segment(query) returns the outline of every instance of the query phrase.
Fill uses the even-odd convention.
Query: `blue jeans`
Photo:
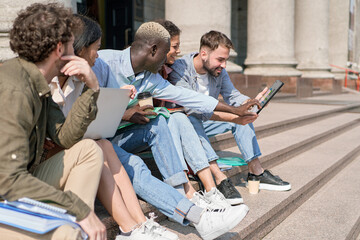
[[[189,118],[199,136],[199,137],[203,144],[205,150],[208,157],[209,161],[219,159],[211,145],[208,137],[214,136],[218,134],[224,133],[231,130],[236,142],[243,157],[246,162],[250,162],[250,161],[259,157],[261,153],[256,137],[254,129],[253,124],[241,125],[233,123],[226,122],[212,121],[210,120],[203,122],[199,119],[193,116],[189,116]]]
[[[168,127],[166,119],[162,116],[158,116],[157,118],[153,119],[148,123],[143,125],[138,124],[118,130],[114,138],[110,141],[128,152],[135,153],[140,152],[150,146],[152,151],[153,156],[159,170],[165,182],[172,186],[178,186],[188,182],[180,159],[172,139],[171,133]]]
[[[129,153],[119,147],[115,144],[112,144],[117,155],[124,167],[133,185],[133,187],[137,195],[158,209],[167,216],[172,218],[183,225],[187,225],[190,221],[184,219],[189,210],[193,205],[191,202],[172,187],[151,175],[151,172],[141,158],[135,155]]]
[[[168,120],[168,126],[171,132],[175,146],[181,161],[185,170],[188,170],[185,160],[189,165],[195,174],[199,171],[209,166],[208,160],[205,151],[195,130],[188,118],[184,113],[177,112],[172,114]]]

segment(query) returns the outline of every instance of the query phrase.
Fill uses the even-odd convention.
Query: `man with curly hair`
[[[55,3],[47,4],[36,3],[20,12],[15,20],[10,33],[10,47],[19,56],[4,63],[0,68],[0,96],[2,100],[0,111],[0,196],[9,201],[13,201],[23,197],[49,202],[65,209],[71,214],[75,216],[77,221],[91,239],[106,239],[106,230],[104,226],[94,213],[93,209],[103,163],[102,152],[96,143],[91,140],[81,140],[90,122],[95,118],[97,109],[96,102],[99,92],[99,85],[96,77],[86,60],[74,56],[73,43],[74,39],[73,35],[78,25],[71,11]],[[48,85],[54,77],[61,75],[76,76],[89,87],[78,99],[66,119],[57,104],[53,102]],[[80,239],[80,230],[72,228],[66,225],[42,235],[0,224],[0,235],[5,239]],[[42,162],[41,154],[46,136],[57,144],[67,149]]]

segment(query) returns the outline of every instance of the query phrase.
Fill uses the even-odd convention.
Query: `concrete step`
[[[259,143],[263,153],[267,153],[262,156],[261,160],[264,167],[269,168],[285,161],[293,156],[313,147],[329,138],[334,136],[360,123],[358,114],[345,113],[340,115],[335,115],[325,120],[318,121],[301,127],[269,136],[259,140]],[[96,212],[107,227],[109,236],[115,236],[118,231],[117,224],[102,206],[97,201],[96,208]],[[226,172],[227,176],[231,178],[235,184],[239,184],[246,178],[247,170],[247,166],[240,167],[236,167]],[[159,216],[158,220],[164,220],[165,216],[160,213],[157,209],[145,202],[141,201],[141,206],[144,213],[155,212],[155,214]],[[240,156],[240,153],[237,147],[233,147],[220,152],[219,155],[224,157],[229,156]],[[150,168],[156,173],[155,164],[152,159],[147,159],[146,162],[150,164]],[[197,182],[193,182],[193,185],[197,191],[199,187]]]
[[[276,103],[272,103],[263,110],[254,124],[256,133],[258,139],[301,126],[317,121],[328,118],[328,117],[352,110],[360,107],[360,103],[347,102],[350,103],[344,106],[302,104],[299,108],[298,104]],[[212,145],[217,152],[232,147],[237,145],[233,140],[231,132],[227,132],[210,138]]]
[[[292,184],[292,190],[287,192],[277,192],[262,190],[258,195],[250,195],[244,186],[236,186],[243,196],[245,204],[250,207],[250,211],[244,220],[230,232],[218,239],[260,239],[270,232],[274,228],[315,193],[335,175],[360,154],[360,144],[358,140],[360,137],[360,125],[349,131],[347,131],[303,153],[296,156],[285,162],[271,169],[275,173]],[[190,227],[183,227],[165,220],[160,223],[177,232],[181,239],[200,239],[194,229]]]
[[[347,166],[295,211],[267,235],[264,239],[268,240],[297,239],[355,239],[359,235],[360,227],[360,191],[359,187],[360,183],[360,157],[357,157],[354,161]]]
[[[294,156],[312,148],[321,143],[339,134],[360,124],[360,115],[355,113],[343,113],[326,118],[297,128],[282,132],[263,138],[258,141],[261,150],[263,154],[260,158],[263,168],[271,168],[289,159]],[[230,170],[226,172],[227,176],[231,178],[234,182],[239,182],[239,177],[244,178],[247,173],[247,166],[242,166],[238,167],[234,167]],[[237,146],[235,147],[229,148],[223,151],[218,152],[219,156],[224,157],[237,156],[242,157]]]

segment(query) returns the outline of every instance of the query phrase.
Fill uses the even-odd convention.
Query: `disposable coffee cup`
[[[150,105],[153,106],[153,102],[152,95],[150,92],[141,92],[143,93],[139,93],[137,97],[139,106],[141,107],[146,105]],[[152,111],[152,109],[147,109],[144,111]]]
[[[248,185],[249,193],[252,194],[257,194],[259,192],[259,188],[260,180],[255,176],[250,176],[248,180]]]

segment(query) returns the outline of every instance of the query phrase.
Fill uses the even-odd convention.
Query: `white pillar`
[[[245,61],[246,68],[244,74],[251,75],[274,76],[299,76],[302,74],[295,69],[297,62],[295,58],[294,47],[294,38],[295,0],[248,0],[248,36],[247,57]]]
[[[349,10],[350,0],[330,0],[329,21],[329,63],[333,65],[345,68],[347,67],[348,55],[348,42],[349,20]],[[345,70],[340,69],[335,67],[331,67],[331,71],[334,75],[336,79],[344,79]]]
[[[315,78],[333,78],[334,76],[330,72],[328,48],[329,40],[329,34],[328,30],[329,20],[329,0],[300,0],[302,1],[296,1],[295,11],[296,9],[295,27],[295,52],[298,63],[297,69],[302,71],[302,77]]]
[[[171,21],[181,29],[181,42],[180,46],[181,50],[181,55],[184,55],[193,52],[199,51],[200,39],[202,35],[211,30],[216,30],[222,32],[231,39],[231,0],[186,0],[166,0],[165,5],[165,18]],[[229,60],[226,68],[228,72],[238,72],[243,69]],[[231,51],[230,57],[234,58],[236,55],[236,51]]]
[[[357,64],[357,67],[355,67],[356,70],[360,70],[360,0],[355,0],[351,2],[353,2],[353,6],[354,18],[354,28],[352,33],[353,35],[352,44],[353,42],[352,51],[352,57],[350,60]]]
[[[9,32],[12,27],[13,21],[16,17],[19,11],[34,3],[49,2],[54,2],[50,0],[25,0],[27,1],[21,0],[1,0],[0,3],[0,62],[2,62],[15,56],[15,55],[10,48],[9,43]],[[72,7],[76,12],[76,0],[58,0],[58,2],[63,3],[65,7]]]

